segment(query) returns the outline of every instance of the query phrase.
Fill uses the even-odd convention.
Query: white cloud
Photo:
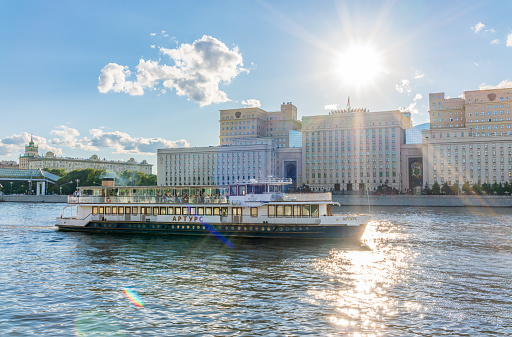
[[[334,110],[338,109],[339,104],[327,104],[329,105],[325,105],[324,108],[326,110]]]
[[[155,49],[157,47],[154,45],[149,46],[153,49]]]
[[[126,81],[126,77],[131,75],[131,73],[128,69],[128,67],[124,67],[116,64],[117,63],[110,63],[101,70],[99,78],[98,90],[102,93],[106,93],[110,91],[119,92],[123,92],[128,93],[131,95],[143,95],[143,89],[139,83],[134,82],[130,81]]]
[[[100,129],[91,129],[90,132],[92,136],[89,144],[95,147],[105,147],[114,149],[116,153],[145,154],[155,154],[159,148],[189,147],[189,143],[183,139],[175,141],[171,141],[160,138],[153,138],[133,137],[126,133],[118,131],[106,132]]]
[[[150,36],[155,36],[157,34],[155,33],[150,33]]]
[[[480,22],[475,25],[475,26],[471,28],[476,33],[480,32],[485,26],[483,23]]]
[[[6,155],[8,156],[13,154],[24,153],[24,148],[29,142],[31,138],[30,134],[26,132],[21,133],[6,137],[0,140],[0,155]],[[32,136],[33,140],[38,147],[40,151],[40,155],[44,155],[44,152],[51,151],[58,155],[62,155],[62,149],[53,147],[49,145],[47,139],[43,137],[37,136]]]
[[[229,101],[227,94],[219,89],[220,83],[228,83],[242,72],[248,72],[243,66],[243,59],[236,46],[231,50],[222,42],[210,36],[206,35],[190,44],[182,44],[175,49],[160,48],[160,52],[168,57],[173,61],[174,65],[159,64],[159,61],[155,61],[140,59],[136,69],[136,81],[126,80],[132,74],[127,67],[120,66],[115,63],[110,63],[103,68],[100,75],[98,89],[102,94],[111,91],[128,93],[132,95],[144,95],[144,87],[153,90],[161,82],[166,89],[175,89],[177,95],[183,95],[203,106],[211,104]]]
[[[512,47],[512,33],[508,35],[507,38],[506,46],[508,47]]]
[[[411,89],[409,83],[410,83],[409,80],[405,79],[404,79],[402,80],[401,81],[402,85],[397,85],[395,86],[396,90],[400,93],[406,93],[410,94],[411,93]]]
[[[412,114],[419,114],[419,111],[417,107],[416,108],[417,102],[423,98],[421,94],[417,93],[415,96],[412,103],[406,108],[400,108],[399,107],[400,111],[405,112],[407,111],[411,113]]]
[[[82,149],[88,151],[98,151],[98,148],[90,145],[90,140],[86,137],[79,139],[76,138],[81,134],[76,129],[68,127],[64,125],[56,126],[56,129],[50,131],[49,133],[58,137],[52,140],[53,145],[54,144],[71,148],[75,148]]]
[[[500,40],[499,42],[499,39],[495,39],[491,41],[490,44],[499,44]]]
[[[496,86],[485,84],[487,83],[482,83],[479,87],[480,90],[495,89],[508,88],[512,88],[512,81],[508,80],[504,80],[497,85]]]
[[[261,107],[261,102],[259,100],[253,99],[250,99],[246,100],[242,100],[242,104],[251,107],[257,107],[257,108]]]
[[[418,70],[417,69],[414,73],[414,78],[417,79],[423,78],[425,75],[425,74]]]

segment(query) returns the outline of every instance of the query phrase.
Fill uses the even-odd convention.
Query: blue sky
[[[0,1],[0,160],[16,160],[32,132],[42,154],[51,150],[62,156],[87,158],[94,154],[110,159],[145,159],[154,164],[156,148],[172,146],[201,146],[218,145],[218,126],[219,110],[259,104],[267,111],[279,110],[281,102],[292,102],[298,107],[299,117],[327,113],[326,107],[345,107],[349,95],[352,106],[378,111],[402,108],[412,110],[415,125],[428,121],[428,93],[443,92],[452,97],[484,86],[512,86],[512,2],[507,1],[138,1]]]

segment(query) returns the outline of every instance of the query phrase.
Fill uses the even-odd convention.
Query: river
[[[372,218],[361,242],[256,240],[237,240],[232,248],[212,237],[201,238],[146,235],[118,235],[58,232],[52,219],[60,215],[63,204],[29,204],[0,202],[0,336],[297,336],[505,336],[512,335],[512,213],[509,209],[455,208],[415,208],[373,207]],[[354,209],[338,208],[338,212],[350,212]]]

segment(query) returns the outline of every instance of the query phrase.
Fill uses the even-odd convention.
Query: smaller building
[[[19,168],[24,169],[28,169],[29,167],[29,161],[36,158],[39,158],[38,150],[38,146],[35,145],[32,135],[31,134],[31,139],[28,145],[25,146],[25,151],[24,155],[20,155],[19,160]]]
[[[131,158],[127,161],[118,161],[101,159],[96,155],[91,156],[89,159],[56,157],[54,153],[50,152],[47,152],[44,157],[36,157],[28,160],[28,165],[30,169],[63,169],[67,172],[79,169],[88,169],[90,168],[98,170],[106,170],[110,172],[117,172],[121,173],[125,171],[134,171],[146,174],[152,174],[152,164],[150,164],[145,160],[138,162],[133,158]]]

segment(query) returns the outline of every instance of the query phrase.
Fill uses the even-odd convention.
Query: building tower
[[[24,155],[20,155],[19,160],[19,168],[21,168],[28,169],[29,167],[28,163],[29,159],[36,158],[40,157],[39,156],[38,151],[38,146],[36,146],[33,140],[33,136],[31,133],[31,138],[29,144],[25,146],[25,151]]]

